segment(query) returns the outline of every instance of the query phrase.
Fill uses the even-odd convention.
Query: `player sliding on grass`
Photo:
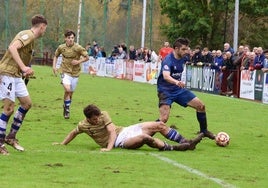
[[[207,129],[207,119],[205,106],[201,100],[197,97],[192,92],[185,88],[185,83],[181,79],[185,64],[188,60],[187,56],[189,48],[189,39],[179,38],[173,43],[173,49],[174,49],[172,53],[168,54],[161,64],[161,70],[157,82],[157,86],[159,102],[159,108],[160,116],[159,121],[166,123],[168,120],[172,103],[174,102],[184,107],[190,106],[196,110],[196,116],[199,123],[201,133],[204,133],[204,136],[211,139],[215,139],[215,135]]]
[[[23,76],[27,77],[31,76],[35,73],[29,65],[34,52],[34,43],[35,39],[43,36],[46,30],[47,26],[47,22],[46,18],[41,15],[35,15],[32,19],[32,25],[31,29],[22,31],[18,33],[10,44],[4,56],[0,62],[0,99],[3,100],[4,105],[3,108],[3,112],[0,116],[0,154],[5,155],[9,154],[7,150],[4,145],[5,142],[20,151],[24,151],[23,147],[19,145],[16,135],[20,128],[26,114],[31,107],[32,103],[27,89],[22,77]],[[16,96],[19,99],[20,106],[15,114],[12,122],[11,127],[10,133],[6,136],[6,128],[10,117],[14,111],[15,101]]]
[[[89,58],[88,54],[85,48],[78,44],[74,42],[75,38],[75,34],[72,30],[67,30],[64,35],[65,37],[65,43],[60,45],[59,46],[55,51],[55,55],[53,59],[53,71],[56,76],[58,70],[56,67],[57,59],[62,53],[62,60],[60,68],[62,84],[64,89],[64,98],[63,111],[63,115],[65,119],[69,119],[70,117],[70,107],[72,100],[72,96],[75,89],[77,85],[79,76],[81,71],[81,67],[80,64],[88,60]]]
[[[189,140],[186,139],[176,131],[168,127],[162,122],[146,122],[126,127],[122,127],[114,125],[109,115],[106,111],[102,111],[96,106],[91,104],[84,108],[84,114],[86,118],[78,123],[78,126],[70,132],[64,140],[60,143],[53,143],[58,144],[66,145],[72,141],[77,135],[81,133],[85,133],[89,135],[96,143],[102,147],[100,151],[109,151],[115,147],[119,147],[127,149],[135,149],[139,148],[145,144],[153,148],[157,148],[162,151],[171,150],[183,151],[188,150],[194,150],[196,145],[200,142],[203,137],[203,133],[199,134],[195,139]],[[163,141],[159,139],[152,137],[157,132],[161,133],[164,136],[170,140],[177,142],[178,144],[174,145],[170,145]]]

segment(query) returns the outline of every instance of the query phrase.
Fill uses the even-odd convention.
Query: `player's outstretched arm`
[[[78,132],[76,128],[72,130],[65,138],[61,143],[56,143],[58,142],[53,143],[53,145],[66,145],[72,141],[78,134]]]

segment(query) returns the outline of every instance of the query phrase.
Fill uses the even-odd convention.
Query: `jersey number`
[[[12,83],[9,83],[8,87],[7,88],[10,92],[12,89]]]

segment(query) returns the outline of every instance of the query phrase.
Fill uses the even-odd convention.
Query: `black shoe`
[[[209,131],[205,131],[204,133],[204,137],[208,137],[210,139],[214,140],[215,139],[215,135],[211,132]]]
[[[188,143],[185,143],[181,144],[172,146],[173,148],[173,150],[180,151],[185,151],[191,148],[189,147],[192,146]]]
[[[70,110],[68,106],[63,105],[63,115],[65,119],[69,119],[70,117]]]
[[[199,134],[196,138],[189,140],[189,144],[190,144],[189,150],[194,150],[197,144],[201,141],[204,136],[204,133],[199,133]]]
[[[171,150],[180,151],[184,151],[189,149],[190,145],[189,143],[185,143],[177,145],[174,145],[172,146],[165,142],[163,143],[165,144],[163,148],[159,149],[159,151],[173,151]]]
[[[172,146],[165,142],[164,143],[164,147],[159,149],[159,151],[169,151],[173,150]]]

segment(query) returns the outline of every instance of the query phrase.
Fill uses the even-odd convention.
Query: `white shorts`
[[[71,92],[72,91],[74,91],[77,85],[78,81],[78,77],[73,77],[65,73],[63,73],[61,74],[62,84],[66,85],[70,85]]]
[[[24,97],[29,96],[29,94],[26,86],[22,78],[17,78],[4,75],[0,75],[0,98],[1,100],[6,99],[8,99],[14,102],[15,102],[16,97]]]
[[[128,127],[123,128],[123,129],[119,134],[117,137],[116,141],[115,142],[115,147],[122,147],[123,149],[124,143],[127,139],[143,134],[142,133],[142,129],[140,124],[136,124]]]

